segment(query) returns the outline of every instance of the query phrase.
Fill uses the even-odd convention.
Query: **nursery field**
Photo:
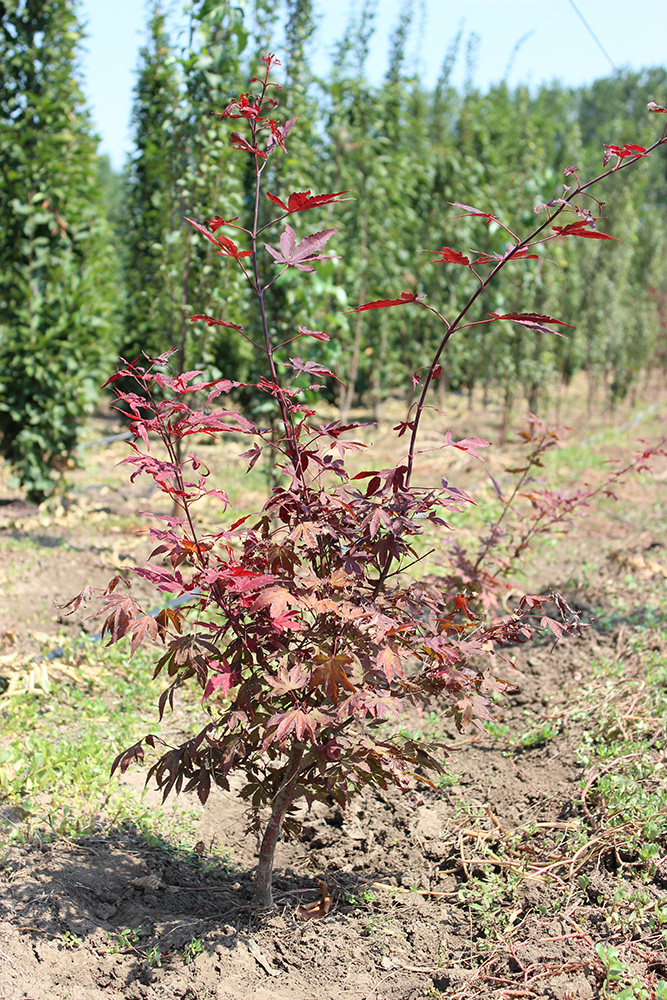
[[[301,837],[277,847],[274,910],[260,913],[250,905],[257,839],[245,832],[242,805],[233,795],[214,790],[205,809],[191,796],[161,802],[137,767],[110,779],[112,758],[149,731],[178,740],[201,725],[202,707],[192,691],[158,725],[155,704],[162,686],[151,677],[154,652],[143,645],[132,660],[122,643],[106,649],[95,636],[100,620],[63,616],[62,605],[87,585],[100,586],[147,560],[151,548],[141,510],[169,513],[165,498],[141,478],[129,485],[125,469],[113,466],[127,454],[115,419],[100,413],[89,425],[67,496],[34,507],[8,485],[8,469],[0,473],[0,999],[18,1000],[403,1000],[495,998],[667,1000],[667,461],[634,478],[572,521],[567,534],[552,534],[537,544],[503,600],[509,613],[522,593],[557,591],[583,616],[583,636],[553,646],[547,637],[505,651],[508,693],[495,701],[495,721],[459,734],[439,703],[403,721],[405,735],[440,739],[446,748],[446,772],[432,785],[364,794],[344,812],[317,804],[304,818]],[[557,486],[604,480],[612,460],[621,460],[665,433],[667,400],[646,393],[640,404],[589,417],[580,395],[562,402],[562,420],[575,428],[562,448],[549,452],[545,477]],[[455,519],[463,544],[477,536],[494,509],[492,478],[501,483],[519,454],[511,433],[507,444],[487,448],[484,465],[452,447],[420,457],[423,484],[443,476],[478,499],[478,508]],[[260,508],[267,478],[259,463],[248,477],[235,479],[233,457],[244,448],[229,439],[201,450],[240,515]],[[445,418],[431,415],[422,442],[437,447],[447,431],[498,440],[501,412],[454,399]],[[386,424],[362,432],[389,464],[396,460],[392,405],[386,405]],[[200,509],[203,526],[217,523],[215,499],[207,498]],[[135,595],[153,611],[155,599],[138,579]],[[425,574],[438,574],[437,550],[423,562]]]

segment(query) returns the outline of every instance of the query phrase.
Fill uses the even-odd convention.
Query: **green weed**
[[[186,965],[191,964],[197,957],[199,955],[205,953],[205,947],[200,938],[193,938],[186,945],[183,952],[183,960]]]
[[[39,690],[26,690],[0,697],[0,726],[6,735],[0,742],[0,796],[19,818],[2,836],[6,840],[51,836],[82,836],[114,827],[132,825],[143,831],[146,837],[176,837],[177,842],[192,839],[192,817],[188,811],[163,812],[147,806],[138,794],[109,775],[111,759],[136,739],[138,726],[152,718],[152,704],[161,686],[151,679],[153,655],[150,649],[138,651],[130,664],[127,651],[116,647],[108,649],[91,640],[80,642],[64,640],[61,654],[47,666],[48,682]]]

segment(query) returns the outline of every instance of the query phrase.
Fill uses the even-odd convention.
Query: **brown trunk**
[[[260,849],[257,871],[255,878],[254,900],[256,907],[267,908],[273,906],[272,887],[272,878],[275,850],[279,839],[283,821],[286,813],[295,795],[298,784],[299,770],[302,754],[300,750],[297,755],[292,761],[285,778],[273,801],[273,809],[265,830]]]

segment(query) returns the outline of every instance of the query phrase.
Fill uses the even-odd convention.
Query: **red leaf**
[[[470,259],[461,253],[448,247],[444,247],[438,251],[426,251],[437,255],[427,262],[431,263],[437,262],[454,263],[464,266],[470,266]]]
[[[280,237],[280,251],[265,243],[265,248],[273,257],[276,262],[295,267],[302,271],[314,273],[316,269],[311,266],[311,262],[327,259],[331,259],[331,255],[319,253],[338,229],[336,228],[325,230],[306,236],[297,245],[296,235],[292,227],[286,224],[285,229]]]
[[[473,263],[474,265],[494,263],[498,263],[507,259],[511,260],[524,259],[540,259],[540,255],[535,253],[531,253],[526,249],[513,253],[514,246],[510,246],[505,254],[491,253],[481,253]]]
[[[150,615],[142,615],[141,617],[132,622],[132,628],[133,634],[132,636],[130,657],[132,657],[138,648],[143,642],[147,636],[156,641],[158,633],[158,628],[157,621]]]
[[[138,575],[148,580],[161,592],[175,593],[179,595],[183,593],[184,589],[184,582],[179,571],[173,574],[163,567],[157,567],[147,566],[143,567],[135,568],[134,572]]]
[[[379,669],[383,671],[390,684],[395,676],[402,677],[404,676],[400,657],[396,651],[387,645],[377,653],[376,663]]]
[[[244,329],[244,327],[230,322],[219,320],[209,316],[201,314],[196,314],[188,317],[191,321],[205,321],[209,327],[215,325],[234,329],[240,331]]]
[[[531,253],[526,249],[525,249],[513,254],[511,258],[512,260],[519,259],[540,259],[540,255],[536,253]]]
[[[373,301],[354,308],[350,312],[358,312],[395,306],[402,305],[414,302],[420,302],[424,300],[426,296],[419,296],[413,292],[402,292],[400,298],[396,299],[385,299]]]
[[[278,198],[269,192],[267,192],[267,196],[272,202],[276,204],[280,207],[287,212],[289,211],[287,205]]]
[[[547,316],[535,313],[516,313],[504,314],[492,313],[488,315],[493,319],[500,320],[508,320],[519,324],[539,332],[545,332],[554,334],[558,336],[564,336],[557,331],[549,329],[545,324],[552,324],[563,325],[573,329],[572,325]]]
[[[481,461],[483,460],[477,449],[488,447],[490,442],[476,437],[470,438],[465,438],[458,441],[454,441],[450,431],[446,432],[445,446],[451,446],[468,454]]]
[[[567,236],[571,235],[591,239],[600,239],[611,240],[616,238],[609,235],[598,232],[590,226],[594,224],[585,220],[581,220],[562,227],[553,225],[552,229],[558,236]]]
[[[606,151],[604,158],[604,165],[607,165],[612,156],[618,157],[619,161],[629,157],[643,157],[649,155],[644,147],[636,144],[629,144],[625,143],[622,147],[617,145],[611,145],[603,144]]]
[[[205,226],[193,219],[188,217],[183,217],[219,249],[217,253],[237,259],[253,255],[251,251],[240,251],[234,242],[226,237],[220,236],[216,238]]]
[[[459,594],[456,598],[455,604],[456,612],[463,611],[466,617],[471,620],[474,620],[474,616],[470,612],[468,608],[466,600],[464,596]]]
[[[486,218],[486,224],[489,225],[491,221],[498,221],[496,217],[490,213],[480,211],[466,204],[449,202],[453,207],[458,207],[464,210],[465,214],[475,217]]]
[[[295,117],[279,125],[270,120],[271,134],[268,139],[266,148],[267,152],[271,152],[276,145],[279,145],[282,150],[286,152],[286,148],[284,144],[284,141],[298,119]]]
[[[218,661],[212,661],[209,665],[213,668],[219,668],[224,667],[224,670],[212,674],[209,678],[202,698],[202,702],[208,698],[217,690],[221,690],[223,697],[227,695],[232,687],[239,682],[239,677],[229,666],[226,661],[222,664]]]
[[[233,132],[230,135],[231,144],[233,149],[250,152],[256,156],[260,156],[264,159],[266,159],[266,155],[264,152],[253,146],[242,136],[239,133]]]
[[[308,336],[321,341],[329,341],[330,337],[326,333],[322,331],[312,331],[303,326],[298,326],[297,329],[298,333],[302,336]]]
[[[285,366],[293,369],[298,372],[303,372],[310,375],[324,377],[330,377],[340,381],[334,373],[324,366],[314,361],[304,361],[298,357],[289,359],[289,363],[285,363]]]
[[[238,220],[238,216],[230,219],[223,219],[216,215],[213,219],[206,220],[206,224],[213,233],[219,228],[224,225],[228,225]]]
[[[310,190],[303,192],[294,192],[289,197],[287,205],[271,193],[267,192],[269,199],[289,213],[294,213],[327,204],[337,201],[342,200],[346,201],[351,199],[341,199],[341,195],[348,193],[347,190],[329,194],[313,195],[312,196]]]
[[[217,247],[221,247],[221,244],[218,240],[204,225],[193,219],[188,217],[184,217],[186,222],[187,220],[192,225],[212,243]]]

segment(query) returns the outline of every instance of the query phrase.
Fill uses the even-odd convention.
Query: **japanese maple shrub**
[[[395,430],[409,444],[395,467],[347,474],[346,451],[363,447],[348,436],[356,425],[317,421],[315,411],[304,402],[304,390],[319,390],[334,374],[325,367],[284,350],[302,338],[328,339],[326,333],[299,327],[288,341],[273,343],[265,303],[266,291],[290,268],[312,274],[336,233],[336,228],[296,236],[299,213],[341,200],[347,193],[294,192],[284,199],[266,191],[274,217],[260,224],[263,174],[269,157],[283,151],[295,121],[277,122],[270,72],[278,61],[269,54],[255,93],[241,94],[219,116],[244,122],[247,133],[231,132],[231,145],[254,163],[253,222],[247,229],[233,219],[189,220],[220,256],[239,267],[256,298],[263,338],[254,344],[266,371],[253,388],[276,401],[280,432],[260,426],[235,409],[218,408],[221,396],[240,386],[233,380],[202,381],[200,371],[168,374],[169,354],[122,363],[107,382],[115,385],[118,409],[130,414],[132,478],[147,474],[176,507],[174,516],[152,516],[153,561],[134,571],[161,592],[183,600],[154,616],[146,613],[117,576],[103,594],[103,633],[111,644],[129,635],[132,653],[149,638],[164,646],[154,670],[168,679],[159,701],[160,717],[186,682],[198,683],[208,718],[200,733],[175,747],[149,734],[117,757],[113,770],[144,760],[145,746],[159,752],[147,775],[164,793],[195,790],[204,804],[213,783],[227,790],[233,771],[243,775],[241,795],[262,838],[255,883],[256,904],[270,905],[274,852],[281,830],[294,828],[298,800],[340,803],[367,786],[405,785],[442,769],[438,749],[402,736],[394,738],[386,720],[399,720],[407,707],[440,699],[460,728],[488,716],[487,697],[503,683],[494,677],[494,651],[529,638],[537,628],[550,628],[558,635],[578,627],[561,599],[566,622],[557,622],[539,612],[544,598],[525,596],[510,616],[488,621],[475,604],[481,557],[467,577],[455,571],[437,585],[419,581],[409,570],[420,558],[416,540],[423,530],[445,530],[448,513],[462,510],[473,501],[443,477],[439,484],[420,488],[413,483],[418,427],[448,339],[459,329],[480,293],[508,262],[535,255],[535,244],[569,236],[604,239],[590,210],[574,201],[596,181],[580,184],[574,167],[567,171],[575,185],[546,207],[546,220],[524,241],[507,229],[510,242],[504,256],[468,256],[445,246],[434,254],[436,261],[472,269],[480,286],[453,321],[444,319],[443,341],[423,376],[421,397]],[[258,515],[225,523],[226,493],[209,485],[209,470],[193,452],[183,459],[187,437],[231,434],[250,439],[243,456],[250,469],[269,448],[280,477]],[[206,497],[219,501],[221,527],[211,533],[197,527],[197,502]],[[540,332],[559,323],[543,315],[511,312],[482,321],[507,320]],[[362,304],[359,311],[412,305],[432,309],[423,297],[411,291],[394,298]],[[603,177],[649,153],[636,147],[609,147],[616,163]],[[474,454],[487,443],[474,438],[455,442],[448,434],[446,445]],[[190,319],[231,328],[246,337],[241,326],[202,314]],[[492,214],[458,205],[466,213],[490,223]],[[554,221],[566,211],[577,215],[575,221],[559,226]],[[73,611],[92,596],[90,589],[69,603]],[[483,547],[482,556],[495,548],[497,533]],[[276,241],[264,242],[276,227],[282,229]]]

